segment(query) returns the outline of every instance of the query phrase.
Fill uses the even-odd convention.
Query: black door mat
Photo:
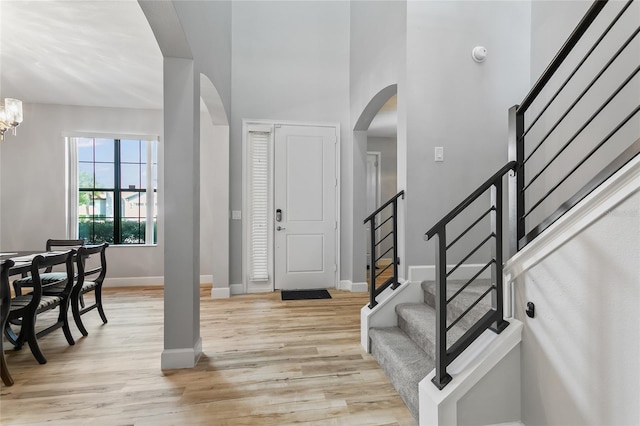
[[[330,299],[332,298],[329,292],[325,289],[318,290],[281,290],[281,300],[295,300],[318,299]]]

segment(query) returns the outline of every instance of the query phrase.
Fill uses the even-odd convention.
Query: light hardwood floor
[[[408,410],[372,357],[362,350],[359,343],[359,314],[369,295],[330,290],[331,300],[281,301],[279,293],[236,296],[229,299],[210,300],[209,289],[203,288],[201,296],[201,331],[204,353],[196,368],[163,372],[160,368],[160,356],[163,349],[163,294],[161,288],[135,288],[131,289],[105,289],[105,310],[110,322],[103,326],[96,311],[82,316],[90,335],[83,338],[72,323],[72,330],[77,345],[69,347],[60,329],[40,340],[41,348],[49,362],[39,366],[27,347],[17,352],[10,348],[5,352],[16,385],[10,387],[2,386],[0,394],[0,424],[5,425],[35,424],[74,425],[278,425],[295,424],[332,425],[410,425],[415,424]]]

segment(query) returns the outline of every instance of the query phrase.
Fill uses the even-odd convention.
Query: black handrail
[[[505,329],[509,323],[503,319],[502,252],[503,222],[502,218],[503,200],[503,178],[505,174],[516,171],[517,162],[512,161],[504,166],[457,206],[425,234],[425,241],[437,235],[438,239],[436,254],[436,356],[436,373],[432,381],[440,390],[452,379],[445,369],[483,332],[489,328],[498,333]],[[491,218],[491,231],[489,236],[485,238],[476,246],[454,267],[447,271],[447,251],[454,243],[447,244],[446,233],[446,226],[485,193],[491,189],[491,207],[481,214],[479,219],[474,219],[471,226],[465,229],[454,241],[455,242],[489,214]],[[447,299],[447,281],[450,275],[484,245],[492,240],[492,258],[487,265],[451,297]],[[492,264],[492,284],[489,289],[447,327],[447,305],[484,271]],[[447,348],[447,333],[485,297],[492,291],[495,291],[490,311],[476,324],[452,345],[451,348]]]
[[[501,177],[510,170],[515,170],[517,164],[515,161],[511,161],[504,166],[471,194],[442,219],[431,228],[425,235],[425,240],[428,240],[436,234],[437,230],[447,224],[463,211],[474,201],[488,190],[499,177]]]
[[[400,285],[398,269],[400,262],[398,255],[397,228],[397,205],[399,197],[404,199],[404,190],[402,190],[382,205],[364,220],[364,224],[370,221],[370,265],[369,263],[370,299],[369,308],[373,309],[378,304],[376,297],[390,286],[395,290]],[[389,236],[393,237],[391,247],[383,254],[379,257],[376,256],[376,247],[386,240]],[[379,272],[376,271],[377,263],[380,259],[392,250],[393,252],[391,263]],[[390,220],[392,221],[392,230],[380,239],[376,239],[377,230]],[[381,274],[387,271],[393,264],[393,275],[389,278],[381,285],[377,287],[377,280]],[[385,213],[385,209],[390,206],[392,207],[391,211],[387,218],[382,220],[380,224],[376,225],[376,218]]]
[[[608,0],[596,0],[574,30],[548,66],[519,106],[517,112],[523,115],[533,102],[542,91],[552,77],[559,68],[582,37],[605,6]]]
[[[546,85],[568,56],[572,50],[587,32],[591,24],[606,5],[608,1],[595,1],[572,34],[522,103],[513,107],[510,113],[510,159],[518,161],[518,168],[513,184],[512,194],[516,197],[513,223],[515,236],[512,240],[512,253],[521,249],[568,210],[566,202],[553,211],[551,215],[535,223],[531,214],[535,210],[542,210],[539,214],[543,215],[551,209],[541,208],[543,203],[559,190],[578,169],[584,170],[583,165],[590,159],[640,111],[640,103],[620,122],[611,124],[612,128],[604,139],[592,148],[585,146],[581,149],[588,152],[585,156],[572,164],[567,164],[568,173],[553,182],[545,183],[544,189],[535,195],[524,195],[531,194],[530,189],[550,167],[569,147],[579,146],[582,134],[622,92],[629,87],[631,80],[636,79],[640,69],[640,63],[631,64],[630,72],[617,87],[609,92],[602,104],[583,121],[577,123],[577,128],[572,135],[563,141],[556,141],[561,145],[541,164],[531,166],[529,161],[560,124],[593,87],[614,62],[618,59],[640,32],[639,24],[616,49],[607,48],[608,59],[591,80],[584,85],[558,119],[549,119],[550,127],[542,130],[543,136],[538,140],[530,141],[529,131],[542,115],[549,112],[548,108],[586,60],[629,8],[633,0],[628,0],[615,15],[610,23],[597,38],[586,54],[535,118],[529,128],[525,129],[525,112],[543,91]],[[529,167],[536,168],[529,173],[533,177],[527,178],[525,172]],[[526,155],[525,151],[527,145],[533,146]],[[568,200],[575,200],[577,196],[569,196]],[[584,193],[583,188],[577,194]]]
[[[556,154],[542,166],[542,170],[525,183],[525,165],[532,156],[609,67],[627,47],[640,31],[640,27],[636,28],[624,43],[611,55],[609,60],[560,117],[537,145],[525,155],[525,137],[542,116],[549,111],[550,106],[626,11],[634,0],[628,0],[596,40],[569,75],[536,115],[529,127],[525,128],[525,113],[543,91],[606,5],[608,0],[596,0],[519,106],[512,107],[509,112],[509,162],[457,206],[425,234],[425,241],[438,235],[436,251],[436,354],[436,373],[432,381],[440,390],[452,379],[445,369],[455,359],[488,328],[499,334],[509,323],[503,319],[503,288],[502,181],[505,174],[511,172],[509,189],[510,241],[512,254],[519,250],[640,153],[640,138],[636,140],[574,195],[527,233],[524,219],[601,148],[640,111],[640,104],[632,109],[620,122],[611,123],[612,129],[592,148],[585,147],[587,154],[573,166],[568,165],[569,172],[556,183],[549,183],[550,190],[537,202],[529,196],[525,197],[525,192],[571,143],[579,143],[576,138],[627,85],[640,71],[640,64],[631,64],[632,72],[618,88],[612,90],[604,103],[584,122],[578,124],[579,130],[571,136]],[[447,279],[479,249],[492,240],[492,259],[451,296],[447,298]],[[483,220],[488,214],[491,219],[491,234],[469,252],[455,266],[447,272],[447,251],[466,234]],[[447,305],[457,297],[490,266],[492,274],[492,285],[460,315],[447,325]],[[478,218],[451,242],[447,244],[447,225],[467,209],[488,190],[491,190],[491,206]],[[456,325],[492,291],[492,307],[455,342],[447,348],[447,332]],[[529,202],[534,205],[527,212],[525,202]]]

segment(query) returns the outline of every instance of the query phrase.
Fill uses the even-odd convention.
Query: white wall
[[[423,242],[424,233],[482,183],[507,162],[507,142],[508,108],[520,102],[529,89],[530,2],[480,1],[407,2],[407,88],[406,92],[407,124],[407,193],[405,198],[407,222],[407,265],[434,264],[434,242]],[[477,242],[465,246],[462,241],[455,246],[448,263],[456,264]],[[485,63],[475,63],[471,57],[472,48],[479,45],[486,46],[488,53]],[[434,150],[436,146],[444,147],[444,162],[434,163]]]
[[[640,358],[640,330],[637,318],[637,308],[640,302],[640,196],[637,178],[630,183],[635,186],[635,193],[618,205],[610,206],[608,211],[596,221],[518,277],[515,282],[515,317],[524,323],[522,350],[522,422],[528,425],[640,425],[640,407],[637,402],[640,391],[640,370],[637,363]],[[526,317],[525,312],[527,302],[534,302],[537,313],[534,318]]]
[[[232,108],[230,124],[231,139],[230,146],[231,210],[242,210],[242,182],[241,135],[242,119],[263,119],[341,123],[341,151],[343,158],[351,139],[348,132],[349,82],[348,75],[349,53],[349,6],[347,2],[317,2],[242,1],[233,3],[232,50]],[[230,284],[241,284],[242,256],[242,231],[241,220],[232,220],[230,231]],[[342,172],[347,167],[343,161]],[[346,201],[343,192],[341,201]]]
[[[159,197],[158,246],[111,246],[108,250],[108,278],[134,278],[134,280],[117,280],[117,284],[140,283],[157,284],[162,282],[163,270],[162,169],[162,111],[33,104],[24,104],[24,122],[19,126],[17,136],[7,135],[0,147],[0,251],[44,249],[46,238],[66,238],[66,207],[65,168],[66,160],[64,134],[79,132],[125,135],[160,135],[159,154],[160,163],[159,178]],[[215,247],[216,224],[222,213],[215,209],[217,196],[215,184],[218,173],[224,173],[223,165],[218,166],[213,148],[225,138],[208,120],[202,120],[202,140],[209,155],[209,165],[203,169],[202,198],[209,220],[203,220],[201,232],[211,242],[201,253],[201,274],[209,275],[225,268],[216,264]]]

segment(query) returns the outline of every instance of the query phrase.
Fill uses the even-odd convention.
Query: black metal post
[[[436,278],[435,288],[436,290],[436,320],[435,365],[436,373],[432,381],[439,390],[443,389],[453,378],[446,372],[447,362],[447,340],[446,335],[447,331],[446,318],[447,309],[446,298],[446,236],[445,227],[443,226],[437,231],[438,242],[436,250],[435,274]]]
[[[492,307],[496,312],[496,322],[492,325],[491,329],[498,334],[502,332],[507,327],[509,323],[504,320],[503,305],[503,246],[502,239],[503,235],[502,231],[503,223],[503,193],[502,189],[503,187],[502,180],[498,179],[491,188],[491,197],[494,208],[491,215],[491,225],[492,231],[495,236],[495,243],[492,247],[495,264],[491,271],[495,271],[492,275],[492,282],[496,288],[492,293]]]
[[[370,219],[370,268],[369,272],[370,282],[370,302],[369,307],[370,309],[374,308],[377,304],[375,299],[376,295],[376,254],[375,250],[376,246],[376,227],[375,214]]]
[[[398,279],[398,266],[397,243],[397,197],[393,203],[393,260],[394,264],[393,267],[394,281],[392,287],[395,290],[399,286]]]
[[[517,222],[516,220],[517,250],[521,249],[519,241],[525,236],[525,193],[524,189],[525,185],[525,166],[524,162],[525,154],[525,141],[523,136],[524,130],[524,113],[517,113],[516,116],[515,128],[516,134],[516,158],[517,164],[515,174],[516,172],[516,189],[517,193],[516,200]]]

